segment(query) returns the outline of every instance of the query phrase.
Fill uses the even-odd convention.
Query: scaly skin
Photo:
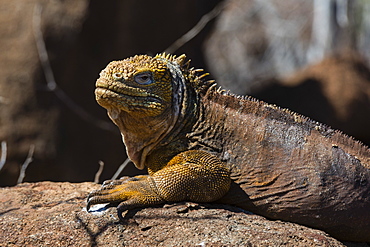
[[[150,176],[110,183],[105,183],[102,189],[91,193],[88,200],[88,208],[93,204],[109,202],[120,202],[118,209],[120,218],[122,212],[130,208],[187,200],[199,202],[210,202],[221,198],[229,190],[231,181],[230,172],[226,165],[213,155],[201,150],[189,150],[186,135],[190,130],[195,119],[185,120],[186,115],[195,113],[196,94],[192,92],[188,96],[185,80],[182,76],[181,71],[170,71],[164,61],[146,56],[137,56],[130,59],[111,63],[106,69],[101,72],[101,76],[97,83],[96,95],[98,103],[108,109],[108,113],[111,118],[120,129],[130,158],[140,169],[147,167]],[[177,106],[182,100],[193,102],[194,108]],[[177,58],[176,63],[183,63],[185,56]],[[179,90],[182,95],[173,96],[173,90]],[[176,79],[178,83],[171,83]],[[189,75],[195,78],[195,74]],[[166,174],[172,174],[171,178]]]
[[[96,98],[99,104],[108,110],[108,115],[121,131],[128,155],[139,169],[147,168],[149,175],[107,182],[98,190],[89,195],[87,208],[94,204],[105,203],[119,203],[118,210],[119,218],[126,209],[187,200],[197,202],[218,202],[232,204],[270,218],[290,221],[321,229],[342,240],[361,241],[370,241],[370,152],[368,148],[349,137],[300,115],[254,99],[235,96],[218,89],[213,81],[205,81],[201,78],[208,74],[197,75],[201,70],[190,69],[184,55],[178,57],[161,54],[154,57],[143,55],[112,62],[102,71],[96,85]]]

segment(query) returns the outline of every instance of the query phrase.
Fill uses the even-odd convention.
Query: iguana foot
[[[179,154],[169,161],[167,165],[162,169],[149,175],[129,178],[125,177],[119,180],[112,180],[104,182],[101,188],[90,193],[88,197],[87,210],[94,204],[112,203],[119,203],[117,208],[119,218],[122,219],[122,212],[129,209],[159,204],[167,202],[191,201],[196,202],[211,202],[220,199],[229,190],[231,181],[229,169],[215,156],[204,151],[199,151],[191,150]]]
[[[152,188],[153,184],[151,177],[147,176],[139,176],[135,177],[125,177],[121,179],[115,180],[109,180],[104,182],[101,188],[90,193],[87,199],[87,205],[86,207],[88,212],[92,205],[98,204],[111,203],[120,203],[117,207],[118,215],[121,221],[123,219],[122,214],[125,211],[132,208],[142,207],[152,205],[164,203],[165,201],[154,192],[155,189]]]

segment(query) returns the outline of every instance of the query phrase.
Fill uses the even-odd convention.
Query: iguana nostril
[[[122,73],[113,73],[113,78],[117,80],[121,80],[123,77]]]

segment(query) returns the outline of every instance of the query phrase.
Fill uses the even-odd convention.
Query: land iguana
[[[368,147],[336,130],[293,112],[250,97],[237,96],[218,87],[215,81],[203,79],[209,74],[200,69],[192,68],[185,55],[177,56],[162,53],[155,56],[139,55],[120,61],[113,61],[100,73],[95,92],[97,102],[108,111],[109,117],[120,129],[128,156],[139,169],[147,168],[148,174],[135,177],[105,182],[99,190],[91,192],[88,198],[87,209],[96,204],[109,203],[118,205],[118,215],[122,220],[122,213],[129,209],[177,201],[214,202],[231,204],[269,218],[293,222],[323,230],[341,240],[370,242],[370,151]]]

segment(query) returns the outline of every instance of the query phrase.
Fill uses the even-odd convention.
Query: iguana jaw
[[[98,104],[107,109],[114,107],[123,111],[130,112],[136,111],[137,113],[141,112],[140,116],[141,115],[151,116],[159,114],[163,111],[165,104],[163,99],[154,94],[149,93],[144,90],[139,88],[135,88],[128,86],[123,83],[114,83],[106,78],[102,77],[97,80],[96,85],[95,94]]]

